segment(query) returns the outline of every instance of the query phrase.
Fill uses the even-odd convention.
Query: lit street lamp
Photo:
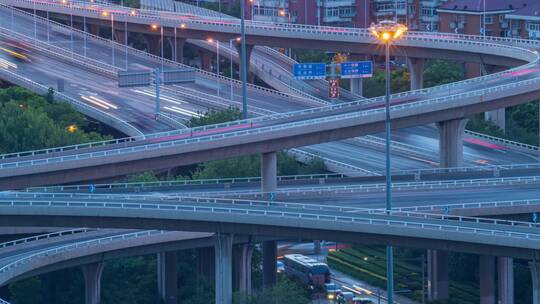
[[[241,39],[242,38],[238,37],[229,40],[230,56],[230,97],[231,101],[232,101],[234,97],[233,92],[233,50],[233,41],[237,41],[235,42],[239,43]]]
[[[401,38],[407,31],[407,27],[396,22],[386,20],[376,24],[372,24],[370,28],[371,33],[382,43],[385,45],[385,81],[386,85],[385,96],[385,107],[386,117],[385,121],[386,137],[386,210],[391,212],[392,206],[391,179],[390,147],[391,143],[391,130],[390,101],[391,85],[390,64],[390,46],[392,42]],[[393,250],[392,246],[387,246],[386,250],[387,260],[387,281],[388,303],[393,304],[393,296],[394,292],[393,279]]]
[[[217,94],[218,98],[220,94],[220,88],[221,80],[219,76],[220,76],[220,49],[219,40],[215,40],[216,44],[216,73],[218,77],[217,78]],[[208,42],[211,44],[214,42],[213,38],[208,38],[207,41]]]

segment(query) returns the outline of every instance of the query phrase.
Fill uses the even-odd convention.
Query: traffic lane
[[[328,158],[366,170],[374,172],[384,171],[386,166],[386,155],[378,148],[366,145],[354,144],[339,141],[335,142],[315,145],[301,148],[301,150],[306,151],[315,155]],[[410,156],[398,155],[394,153],[392,156],[391,165],[392,170],[424,169],[438,167],[435,163],[429,159],[422,158],[417,156]],[[354,173],[359,173],[355,171]]]
[[[464,159],[465,165],[482,165],[486,164],[493,165],[499,165],[519,163],[531,163],[539,161],[537,156],[532,153],[527,153],[516,149],[495,144],[485,140],[476,138],[465,134],[463,143],[464,149]],[[429,153],[431,150],[433,154],[438,160],[439,138],[439,130],[431,124],[430,125],[420,126],[392,131],[392,139],[399,142],[404,143],[413,147],[419,147],[420,152]],[[377,137],[384,139],[384,134],[376,134]]]
[[[540,188],[536,185],[525,185],[503,186],[500,185],[491,187],[470,187],[453,189],[409,190],[393,191],[392,196],[393,208],[435,205],[439,205],[443,206],[455,204],[499,201],[514,200],[524,200],[537,199],[540,194]],[[334,193],[330,196],[326,195],[318,195],[314,193],[303,197],[291,197],[285,200],[292,202],[316,204],[324,205],[328,204],[361,208],[386,208],[385,196],[384,192],[377,191],[368,193],[364,192],[349,193],[345,194],[341,193]]]

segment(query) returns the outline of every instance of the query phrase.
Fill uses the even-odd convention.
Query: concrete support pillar
[[[233,295],[232,292],[232,253],[233,235],[227,234],[217,234],[214,236],[215,240],[215,263],[216,267],[215,288],[216,304],[232,304]]]
[[[350,87],[351,93],[359,96],[363,96],[363,78],[351,78],[350,81]]]
[[[161,252],[157,254],[157,260],[158,292],[164,304],[177,304],[178,298],[178,293],[177,262],[177,252]]]
[[[201,68],[202,69],[206,71],[211,71],[212,67],[212,64],[213,54],[209,52],[203,50],[199,50],[199,56],[200,60]]]
[[[184,52],[184,48],[186,41],[186,39],[184,38],[178,38],[177,37],[175,45],[176,44],[175,56],[177,57],[173,58],[178,62],[183,63]],[[173,48],[174,46],[174,40],[173,42]]]
[[[115,41],[123,45],[127,44],[126,43],[126,38],[125,31],[121,30],[115,30],[115,34],[114,41]]]
[[[422,89],[423,87],[423,78],[424,64],[425,60],[424,59],[416,58],[407,58],[407,63],[409,71],[410,77],[410,82],[411,90],[415,90]]]
[[[153,55],[157,56],[161,56],[161,49],[160,36],[158,35],[153,35],[147,34],[149,35],[145,35],[145,37],[147,45],[147,52]]]
[[[513,258],[507,257],[499,257],[498,260],[498,304],[514,304],[514,279],[513,262]]]
[[[495,304],[496,297],[495,290],[495,257],[487,255],[481,255],[479,258],[479,268],[480,290],[480,304]]]
[[[439,129],[439,141],[440,163],[440,167],[446,168],[451,167],[458,167],[463,166],[463,139],[465,126],[468,120],[466,119],[457,119],[440,122],[437,124]]]
[[[431,250],[427,250],[427,274],[428,278],[427,287],[427,293],[428,301],[445,300],[449,298],[449,294],[448,267],[448,252],[443,251]]]
[[[250,244],[240,244],[242,245],[235,246],[233,250],[234,254],[233,270],[234,278],[234,290],[236,290],[247,294],[251,294],[252,289],[251,280],[251,269],[252,259],[254,247]]]
[[[270,152],[262,154],[261,161],[261,175],[262,179],[261,184],[262,189],[261,189],[263,193],[269,193],[274,192],[277,188],[277,152]]]
[[[85,304],[100,304],[101,281],[101,277],[104,266],[104,263],[94,263],[81,266],[85,282]]]
[[[262,192],[267,194],[269,199],[272,199],[274,195],[272,194],[277,188],[277,156],[276,152],[262,153],[261,166],[261,174],[262,180],[261,182]],[[263,287],[269,287],[273,285],[277,282],[277,241],[268,241],[263,243]]]
[[[540,304],[540,263],[538,262],[529,262],[530,272],[531,270],[532,282],[533,296],[533,300],[532,304]]]
[[[263,243],[263,287],[265,288],[273,286],[277,283],[277,241],[267,241]]]
[[[100,26],[96,24],[87,24],[86,28],[89,33],[96,36],[99,36],[100,30]]]
[[[319,240],[315,240],[313,241],[314,249],[314,253],[315,255],[319,255],[321,252],[321,241]]]
[[[206,280],[209,282],[214,279],[215,275],[215,258],[214,260],[215,252],[214,247],[207,247],[205,248],[199,248],[197,258],[197,275],[200,280]]]
[[[502,109],[492,110],[494,111],[485,112],[484,115],[485,120],[487,120],[491,121],[504,132],[505,130],[506,125],[505,112],[505,108],[500,108]]]

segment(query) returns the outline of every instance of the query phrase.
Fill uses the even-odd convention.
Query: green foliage
[[[161,302],[158,296],[157,289],[157,278],[156,267],[157,263],[155,254],[150,256],[146,256],[129,258],[114,260],[107,262],[103,271],[102,282],[102,304],[160,304]]]
[[[295,50],[294,53],[296,56],[297,61],[301,63],[329,63],[331,62],[331,58],[323,51],[317,50]]]
[[[237,120],[241,119],[242,115],[241,111],[235,107],[231,107],[227,109],[220,111],[211,110],[201,117],[192,117],[188,124],[189,127],[195,127],[216,124]]]
[[[350,275],[368,283],[368,284],[382,288],[386,288],[386,265],[384,248],[378,247],[352,247],[354,248],[344,249],[330,253],[327,258],[328,265],[337,270]],[[478,298],[477,279],[473,276],[475,267],[474,261],[470,260],[468,256],[464,257],[458,254],[452,254],[449,261],[460,261],[450,265],[451,282],[449,288],[452,300],[447,303],[456,303],[465,304],[478,302]],[[419,302],[422,294],[422,270],[420,262],[418,259],[421,255],[420,251],[414,250],[404,250],[400,249],[395,251],[394,272],[396,289],[409,289],[414,292],[408,293],[404,293],[403,295]],[[468,275],[465,281],[461,281],[465,277],[459,277],[461,273],[457,274],[462,270],[463,274]]]
[[[364,81],[364,96],[370,98],[385,95],[385,73],[379,70],[375,70],[372,78],[366,78]],[[410,83],[409,73],[404,69],[400,69],[402,70],[392,71],[391,74],[392,81],[391,85],[391,89],[392,93],[395,93],[407,91],[410,89],[409,81]]]
[[[83,129],[89,126],[85,117],[77,112],[69,104],[52,102],[51,92],[45,97],[34,94],[27,90],[15,87],[0,90],[0,153],[6,153],[68,145],[102,140],[111,138],[102,136],[94,132],[87,133]],[[68,132],[66,127],[73,124],[79,128],[73,133]]]
[[[127,182],[130,183],[152,182],[158,181],[159,180],[156,175],[152,172],[147,171],[147,172],[142,173],[140,174],[130,175]]]
[[[300,285],[295,282],[285,278],[279,281],[275,286],[263,290],[263,291],[250,296],[240,293],[234,294],[233,304],[274,304],[278,303],[297,304],[305,304],[310,303],[305,291]]]
[[[423,74],[424,78],[424,87],[431,87],[459,81],[464,79],[464,70],[462,65],[458,63],[442,60],[428,60],[426,63],[425,69]]]
[[[11,295],[10,299],[12,304],[33,304],[50,303],[61,304],[84,303],[84,286],[83,275],[79,269],[76,268],[72,269],[67,269],[45,274],[37,277],[33,277],[19,281],[9,285],[9,290]]]

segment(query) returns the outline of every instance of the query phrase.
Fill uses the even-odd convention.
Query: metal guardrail
[[[115,210],[119,209],[123,210],[164,211],[171,212],[210,213],[209,221],[219,221],[221,214],[260,216],[275,218],[284,218],[300,220],[314,220],[319,221],[323,224],[328,221],[341,223],[379,225],[398,228],[414,228],[481,235],[496,236],[540,241],[540,232],[516,232],[503,229],[511,221],[488,219],[487,223],[499,226],[495,229],[481,228],[466,225],[472,223],[486,223],[483,218],[478,218],[432,214],[422,214],[407,212],[388,212],[378,209],[372,209],[374,213],[355,213],[349,212],[342,215],[334,215],[322,214],[312,211],[278,210],[217,206],[192,206],[144,202],[144,203],[131,202],[127,203],[103,202],[75,202],[41,201],[37,202],[27,201],[5,201],[0,201],[0,207],[32,207],[86,209]],[[449,220],[440,224],[430,222],[424,223],[420,222],[426,219],[432,219]],[[509,226],[521,226],[522,223],[524,228],[530,228],[532,223],[516,222]],[[381,216],[396,216],[400,218],[379,218],[367,217],[371,214]],[[0,269],[0,273],[5,272],[5,267]]]
[[[492,136],[486,134],[475,132],[469,130],[465,130],[465,134],[478,138],[486,139],[490,141],[498,143],[508,147],[516,148],[528,151],[538,152],[539,151],[539,147],[519,142],[509,140]]]
[[[66,230],[44,234],[29,237],[6,242],[0,244],[0,249],[11,247],[16,245],[23,244],[40,240],[49,239],[69,235],[73,235],[90,231],[94,231],[94,229],[84,228],[78,228],[76,229]]]
[[[463,188],[504,185],[527,184],[535,184],[540,182],[540,176],[534,176],[530,177],[487,178],[481,179],[438,181],[408,182],[392,183],[392,191],[417,190],[434,190]],[[321,195],[324,193],[341,194],[348,193],[365,192],[386,191],[386,184],[362,184],[360,185],[346,185],[342,186],[336,185],[329,185],[309,186],[293,188],[279,189],[271,193],[279,195],[289,196],[294,194],[299,195],[316,194]],[[270,192],[262,192],[258,190],[241,190],[229,191],[208,191],[181,193],[185,197],[203,197],[207,196],[216,197],[244,197],[246,196],[258,198],[264,198],[269,196]],[[174,197],[174,195],[169,195],[169,197]]]
[[[396,208],[389,211],[382,208],[365,208],[342,206],[338,205],[318,204],[292,203],[276,201],[268,201],[240,199],[201,197],[169,196],[143,195],[129,195],[91,194],[87,195],[74,193],[41,193],[30,196],[17,197],[21,200],[5,199],[0,201],[27,202],[30,197],[37,206],[41,202],[50,202],[49,199],[54,198],[54,202],[67,203],[66,199],[76,200],[87,203],[91,206],[93,202],[97,201],[100,203],[104,202],[112,204],[120,204],[122,200],[127,201],[143,201],[145,205],[158,202],[175,203],[179,205],[184,204],[189,204],[197,206],[213,204],[218,205],[224,205],[258,207],[281,208],[295,210],[303,210],[327,212],[348,213],[378,215],[392,215],[417,218],[447,220],[451,219],[463,222],[488,223],[531,228],[540,228],[540,223],[536,223],[503,219],[480,218],[476,217],[452,215],[432,213],[438,207],[443,208],[454,205],[452,204],[433,205],[432,209],[427,209],[432,206],[427,206],[425,211],[423,206]],[[497,202],[471,203],[472,207],[481,204],[484,206],[488,204],[501,206],[516,205],[522,201],[510,201],[506,202]],[[540,203],[540,200],[530,200],[528,204]],[[467,204],[454,204],[456,206],[469,205]],[[128,205],[131,203],[124,203]]]
[[[75,242],[67,245],[55,247],[56,248],[41,251],[18,259],[0,268],[0,276],[5,275],[5,273],[18,266],[30,263],[33,260],[40,257],[44,257],[64,253],[68,251],[81,248],[85,248],[93,246],[98,246],[105,243],[110,243],[114,241],[130,239],[150,236],[155,235],[160,235],[166,233],[165,231],[153,230],[145,230],[147,231],[142,231],[106,237],[89,240],[85,241]]]
[[[12,304],[8,302],[0,298],[0,304]]]
[[[381,174],[371,171],[355,166],[345,163],[341,162],[325,157],[320,156],[300,149],[291,149],[287,152],[297,156],[304,157],[312,159],[319,158],[324,161],[326,165],[336,166],[336,167],[345,169],[348,176],[349,172],[351,176],[379,175]]]
[[[200,137],[171,141],[155,144],[145,144],[139,146],[108,150],[107,153],[101,152],[90,152],[81,154],[74,156],[63,156],[37,160],[32,160],[17,162],[0,164],[0,168],[12,168],[42,164],[52,163],[98,157],[102,157],[108,155],[116,155],[158,149],[192,143],[199,143],[227,139],[233,137],[279,131],[316,124],[327,123],[334,121],[340,121],[352,119],[356,122],[360,118],[372,115],[383,114],[385,110],[384,108],[368,110],[318,118],[307,120],[295,121],[287,123],[262,127],[251,127],[245,130]],[[490,100],[484,96],[494,93],[500,94],[502,92],[507,90],[516,89],[522,92],[527,89],[530,90],[535,90],[540,82],[540,77],[478,90],[447,96],[395,105],[391,107],[395,116],[399,116],[399,111],[427,106],[432,110],[435,105],[444,104],[449,105],[456,105],[451,101],[462,100],[461,105],[470,104],[474,104]],[[277,114],[271,116],[248,120],[249,122],[260,121],[271,118],[291,115],[289,114]],[[423,109],[428,111],[427,107]]]
[[[410,212],[431,213],[448,213],[454,210],[459,209],[471,209],[494,208],[512,207],[527,206],[540,206],[540,200],[536,199],[530,200],[520,200],[498,201],[475,202],[469,203],[460,203],[431,205],[427,205],[408,207],[404,207],[394,208],[392,209],[399,212],[404,211]]]

